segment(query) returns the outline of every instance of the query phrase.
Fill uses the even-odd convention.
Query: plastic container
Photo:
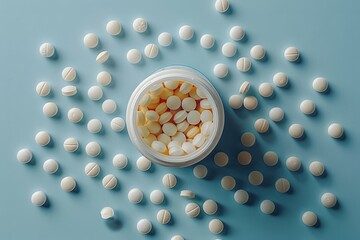
[[[222,134],[224,125],[224,111],[221,99],[217,92],[204,75],[192,68],[181,66],[171,66],[159,70],[148,77],[138,85],[130,97],[127,108],[126,117],[126,121],[129,137],[141,154],[150,160],[159,164],[172,167],[185,167],[196,163],[200,161],[210,154],[217,144]],[[138,103],[142,96],[153,86],[160,83],[173,80],[180,80],[191,83],[204,93],[212,106],[214,129],[204,144],[194,152],[183,156],[171,156],[162,154],[155,151],[143,141],[137,129],[136,120],[136,116],[138,107]]]

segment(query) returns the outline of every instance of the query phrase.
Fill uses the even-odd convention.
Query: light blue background
[[[174,234],[181,234],[187,239],[216,239],[207,229],[211,217],[202,213],[199,218],[191,219],[184,214],[184,206],[188,201],[179,197],[180,189],[191,189],[199,196],[195,201],[200,204],[209,197],[219,202],[220,210],[216,216],[225,222],[225,230],[220,239],[354,239],[359,238],[359,141],[359,68],[358,63],[360,35],[358,29],[360,4],[356,1],[312,0],[295,1],[281,0],[272,1],[232,0],[230,14],[220,14],[215,11],[213,1],[68,1],[35,1],[2,0],[0,4],[1,60],[0,128],[1,136],[0,186],[2,191],[0,203],[0,239],[169,239]],[[222,97],[226,111],[226,124],[224,134],[217,149],[230,154],[230,164],[223,168],[215,167],[211,155],[202,162],[209,168],[209,177],[205,180],[198,180],[192,174],[192,168],[174,169],[153,165],[150,172],[141,172],[136,169],[135,162],[139,155],[124,132],[119,134],[110,131],[109,122],[115,116],[124,117],[127,101],[132,91],[140,81],[160,67],[177,63],[191,65],[207,75]],[[96,74],[104,68],[113,74],[113,85],[104,88],[104,98],[114,98],[119,105],[115,115],[105,115],[101,110],[101,103],[88,100],[87,89],[96,83]],[[130,65],[126,60],[126,52],[131,48],[143,49],[147,43],[156,42],[157,35],[164,31],[172,32],[175,44],[170,48],[160,47],[160,56],[154,60],[145,59],[138,65]],[[227,103],[228,97],[236,93],[244,79],[252,83],[251,93],[260,99],[257,111],[231,110]],[[267,60],[263,62],[253,61],[253,72],[244,74],[236,70],[235,63],[238,56],[249,56],[249,48],[255,44],[261,44],[267,49]],[[285,71],[290,77],[290,87],[286,89],[275,88],[275,98],[265,100],[255,91],[261,82],[271,82],[273,74],[279,71]],[[79,107],[84,110],[85,120],[97,117],[104,123],[104,133],[99,135],[89,134],[85,124],[71,124],[66,117],[69,107]],[[260,117],[268,118],[268,110],[277,105],[284,109],[286,117],[280,125],[270,122],[271,132],[263,137],[253,131],[253,122]],[[235,58],[227,59],[221,55],[221,45],[229,40],[228,31],[236,23],[246,28],[246,40],[236,43],[239,51]],[[237,180],[237,187],[249,190],[251,203],[242,207],[233,201],[233,192],[221,190],[220,179],[225,175],[233,175]],[[257,145],[250,149],[254,159],[249,167],[240,166],[236,160],[237,153],[242,150],[240,135],[246,131],[254,132],[257,137]],[[78,80],[74,82],[79,90],[78,96],[73,98],[62,97],[60,89],[67,84],[61,78],[61,71],[66,66],[74,66],[78,72]],[[35,190],[44,190],[48,195],[50,204],[48,208],[33,207],[29,198]],[[67,193],[61,190],[59,184],[61,178],[69,175],[75,177],[81,190],[77,193]],[[327,126],[332,122],[339,122],[345,127],[346,137],[342,140],[334,140],[327,135]],[[103,206],[111,206],[116,210],[120,224],[108,224],[100,219],[99,212]],[[326,191],[335,192],[340,203],[336,209],[325,209],[320,202],[320,195]],[[17,150],[26,146],[33,151],[35,160],[33,165],[20,165],[16,159]],[[311,87],[312,79],[322,75],[330,81],[330,91],[326,94],[316,93]],[[307,137],[302,141],[293,140],[287,133],[288,126],[294,122],[303,124]],[[305,227],[301,221],[301,214],[308,209],[317,213],[321,224],[316,228]],[[52,42],[56,47],[57,59],[46,59],[39,56],[38,49],[43,41]],[[136,222],[143,217],[151,219],[154,230],[151,236],[142,236],[136,232]],[[103,151],[101,158],[91,159],[83,151],[86,143],[95,140],[101,144]],[[133,187],[139,187],[145,194],[144,204],[132,206],[127,199],[127,191]],[[119,37],[110,37],[105,30],[105,24],[112,19],[117,19],[123,23],[123,34]],[[65,153],[62,146],[63,139],[71,136],[78,138],[82,149],[76,154]],[[42,105],[48,101],[55,101],[59,106],[60,114],[55,120],[42,116]],[[306,116],[299,111],[299,103],[308,97],[316,103],[318,111],[316,116]],[[48,130],[53,140],[52,146],[41,148],[35,144],[34,137],[38,130]],[[326,167],[326,177],[315,178],[307,171],[309,163],[314,160],[322,161]],[[91,179],[85,176],[83,168],[89,160],[99,162],[102,170],[99,178]],[[82,39],[87,32],[94,32],[101,38],[101,47],[91,50],[83,46]],[[288,63],[283,57],[283,50],[289,46],[299,47],[301,54],[301,63]],[[62,167],[58,175],[47,175],[42,169],[42,163],[49,158],[56,158]],[[131,162],[126,170],[117,170],[112,166],[111,159],[115,153],[125,153]],[[278,177],[287,177],[293,186],[289,194],[278,194],[272,185]],[[119,188],[115,191],[105,190],[101,184],[101,177],[109,173],[115,174],[119,180]],[[299,173],[290,173],[285,166],[285,159],[292,155],[300,157],[304,166]],[[247,174],[254,169],[261,170],[265,176],[264,186],[254,187],[247,182]],[[177,32],[182,24],[190,24],[195,30],[194,41],[186,42],[179,39]],[[268,150],[276,151],[280,158],[279,165],[271,168],[264,166],[261,155]],[[277,204],[276,215],[268,216],[260,213],[259,204],[263,199],[271,199]],[[161,206],[151,205],[148,194],[155,188],[163,189],[167,202]],[[173,217],[172,225],[162,226],[156,221],[156,212],[163,207],[169,209]],[[199,37],[207,32],[216,37],[216,47],[209,52],[199,46]],[[52,96],[43,98],[36,95],[35,86],[41,80],[49,81],[53,89]],[[138,17],[148,19],[150,31],[146,34],[134,33],[131,22]],[[218,79],[212,75],[212,67],[219,62],[228,64],[230,73],[227,79]],[[160,178],[167,172],[173,172],[179,179],[176,189],[164,189]],[[106,49],[111,53],[111,62],[102,66],[95,62],[96,53]]]

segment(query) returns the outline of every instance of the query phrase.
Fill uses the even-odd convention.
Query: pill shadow
[[[274,201],[275,207],[274,211],[271,215],[270,213],[270,216],[277,216],[281,215],[284,210],[284,207],[279,203]]]
[[[104,150],[103,149],[102,147],[101,150],[101,151],[98,156],[94,157],[97,159],[102,160],[106,158],[106,154]]]
[[[77,183],[74,189],[69,193],[74,194],[76,194],[74,195],[80,194],[81,190],[81,188],[80,188],[78,183]]]
[[[219,47],[219,43],[215,40],[215,41],[212,47],[208,49],[204,49],[205,51],[215,53],[216,51],[216,54]]]
[[[155,236],[156,234],[156,230],[153,226],[151,230],[147,235],[151,236]]]
[[[330,212],[332,210],[337,210],[341,209],[341,202],[340,204],[339,199],[337,199],[337,201],[335,205],[336,206],[331,207],[333,208],[328,208]]]
[[[153,31],[151,26],[148,24],[147,27],[146,31],[142,33],[139,33],[140,35],[145,36],[150,36],[151,35]]]
[[[52,118],[52,119],[57,120],[61,120],[62,116],[62,111],[59,107],[57,114],[53,117]]]
[[[231,230],[231,229],[227,223],[222,220],[223,226],[223,231],[218,235],[222,235],[225,236],[230,234]]]
[[[231,70],[229,69],[228,68],[228,72],[226,76],[222,78],[219,78],[219,79],[224,81],[228,81],[232,78],[232,74],[233,74]]]
[[[269,62],[269,60],[270,58],[268,53],[266,52],[263,58],[259,60],[255,60],[260,63],[265,63]]]
[[[230,15],[234,14],[234,10],[232,6],[230,4],[226,12],[220,14],[227,16],[231,16]]]
[[[166,227],[167,225],[169,227],[174,226],[176,221],[175,222],[176,216],[173,215],[175,214],[171,214],[171,216],[170,221],[166,224],[164,224],[162,225]]]
[[[117,218],[117,215],[116,217],[109,219],[108,218],[105,222],[108,228],[110,228],[112,230],[118,230],[122,228],[122,221],[121,223],[120,219]]]
[[[57,176],[57,177],[62,175],[63,171],[61,166],[59,163],[57,171],[51,175]]]
[[[149,58],[149,60],[151,60],[155,62],[161,62],[163,59],[163,55],[161,51],[159,49],[158,54],[155,58]]]
[[[37,161],[37,160],[36,156],[32,155],[32,157],[30,161],[26,164],[23,165],[34,167],[35,165],[36,167]]]
[[[216,202],[217,204],[218,209],[217,210],[215,214],[213,215],[217,216],[221,216],[225,213],[225,209],[223,205],[218,202]]]
[[[47,58],[48,59],[51,61],[57,61],[59,59],[60,55],[56,49],[54,53],[51,57]]]
[[[51,201],[47,195],[46,202],[45,201],[44,205],[42,205],[42,208],[47,210],[48,209],[50,208],[52,204],[51,205]]]
[[[196,32],[194,30],[192,38],[188,40],[185,40],[183,41],[189,44],[193,44],[197,43],[197,39],[198,37]]]
[[[322,224],[320,219],[318,218],[317,217],[317,221],[316,224],[312,227],[317,229],[321,228]]]
[[[98,43],[96,47],[92,48],[88,48],[91,50],[95,53],[103,48],[103,44],[101,40],[102,39],[98,39]]]
[[[72,101],[80,102],[84,102],[84,98],[83,94],[79,91],[77,91],[77,93],[73,96],[66,97],[68,98]]]
[[[126,37],[127,33],[125,32],[127,31],[122,25],[121,30],[121,32],[117,35],[113,36],[115,35],[110,35],[115,39],[120,40]]]
[[[247,191],[247,192],[249,196],[249,198],[247,202],[241,205],[246,206],[247,206],[251,207],[255,205],[258,201],[259,198],[255,193]]]
[[[110,56],[108,60],[104,63],[103,62],[104,66],[105,66],[109,68],[116,68],[116,61]]]
[[[44,147],[48,149],[53,149],[55,146],[55,142],[53,138],[51,136],[50,142],[45,146]]]

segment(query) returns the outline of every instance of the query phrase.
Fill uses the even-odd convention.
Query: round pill
[[[318,77],[314,79],[312,85],[314,90],[321,93],[321,92],[325,92],[328,88],[328,80],[327,82],[326,78],[322,77]]]
[[[147,56],[149,58],[153,58],[157,57],[158,53],[158,47],[154,44],[149,44],[145,46],[144,52],[145,56]]]
[[[314,113],[316,107],[315,106],[314,102],[310,100],[305,100],[301,102],[300,107],[301,112],[302,112],[307,115],[309,115],[313,113]]]
[[[114,210],[110,207],[105,207],[103,208],[102,208],[100,212],[101,218],[105,220],[110,219],[114,217]]]
[[[263,46],[259,45],[256,45],[251,48],[250,53],[251,57],[255,59],[256,60],[260,60],[264,58],[266,53],[266,52]]]
[[[173,236],[172,236],[171,240],[183,240],[185,239],[181,236],[179,235],[175,235]]]
[[[278,156],[275,152],[271,151],[266,152],[263,156],[263,159],[264,163],[268,166],[275,166],[277,164],[278,160]]]
[[[232,95],[231,97],[230,95],[229,101],[228,101],[231,108],[233,109],[237,109],[241,108],[242,104],[243,104],[243,100],[241,96],[239,95]]]
[[[254,126],[255,130],[259,133],[266,133],[268,131],[269,127],[269,123],[266,119],[262,118],[255,120]]]
[[[93,141],[94,142],[90,142],[86,145],[85,150],[88,156],[93,157],[95,157],[99,155],[101,151],[101,148],[99,144],[98,143]]]
[[[187,122],[191,125],[197,125],[200,121],[201,120],[200,117],[201,116],[199,112],[195,110],[191,111],[190,111],[187,116]]]
[[[288,81],[288,77],[285,73],[281,72],[276,73],[273,77],[273,81],[276,86],[281,87],[285,87],[287,85]]]
[[[223,222],[221,220],[217,219],[212,219],[209,223],[209,229],[211,233],[215,234],[219,234],[223,231],[224,227]]]
[[[195,193],[190,190],[183,190],[180,192],[180,196],[186,198],[195,198]]]
[[[102,124],[100,120],[96,119],[91,119],[87,124],[87,128],[90,133],[96,133],[100,132],[102,128]]]
[[[173,188],[175,187],[177,183],[177,179],[176,176],[170,173],[168,173],[163,176],[162,181],[163,185],[167,188]]]
[[[223,43],[222,49],[222,53],[224,56],[229,58],[234,56],[235,55],[237,51],[237,47],[232,43],[228,42],[224,44]]]
[[[217,203],[213,200],[209,199],[210,200],[206,200],[203,204],[203,210],[206,214],[211,215],[215,214],[217,212],[218,208],[218,207]]]
[[[77,123],[81,121],[83,118],[83,112],[78,108],[71,108],[68,112],[68,117],[69,121],[74,122],[72,123]]]
[[[115,101],[111,99],[109,99],[105,100],[102,104],[102,109],[105,113],[110,114],[114,113],[116,111],[117,107],[117,106]]]
[[[238,161],[240,165],[244,165],[245,166],[250,164],[252,160],[252,157],[250,153],[246,151],[242,151],[238,153],[237,158]]]
[[[47,198],[46,194],[42,191],[37,191],[33,193],[31,197],[31,201],[33,205],[38,206],[43,206],[47,200]]]
[[[330,208],[334,207],[336,205],[337,201],[337,200],[336,196],[332,193],[327,192],[329,193],[324,193],[321,197],[321,202],[325,207]]]
[[[229,160],[229,158],[227,154],[223,152],[219,152],[214,155],[214,162],[217,166],[222,167],[226,166],[228,164]]]
[[[249,91],[250,87],[250,83],[248,81],[244,81],[240,87],[239,89],[239,93],[241,94],[245,94]]]
[[[270,83],[262,83],[261,85],[260,83],[258,90],[261,96],[264,97],[270,97],[273,93],[273,88]]]
[[[146,234],[150,233],[152,229],[152,225],[150,221],[146,219],[143,219],[139,220],[137,224],[137,228],[138,232],[142,234]]]
[[[256,109],[257,105],[258,105],[258,101],[256,97],[252,96],[246,96],[244,99],[244,100],[243,104],[246,109],[251,111],[252,110]]]
[[[275,205],[273,201],[269,200],[263,200],[260,205],[260,210],[265,214],[271,214],[273,213],[275,209]]]
[[[239,204],[246,204],[248,202],[249,198],[249,194],[244,190],[241,189],[237,190],[234,194],[234,200]]]
[[[97,81],[100,85],[104,86],[108,86],[111,82],[112,80],[112,76],[106,71],[102,71],[97,74]]]
[[[289,191],[290,187],[290,183],[287,179],[283,178],[279,178],[275,183],[275,187],[278,192],[281,193],[285,193]]]
[[[342,126],[340,124],[336,123],[333,123],[329,125],[328,129],[328,133],[331,137],[336,138],[341,138],[343,136],[344,130]]]
[[[294,47],[289,47],[285,49],[284,54],[285,59],[291,62],[297,61],[300,55],[300,53],[298,49]]]
[[[171,34],[167,32],[164,32],[160,34],[159,33],[158,40],[159,45],[163,46],[164,47],[170,46],[172,42],[172,36]]]
[[[55,173],[58,169],[59,167],[59,165],[57,161],[53,159],[50,159],[46,160],[43,164],[43,169],[46,173],[51,174]]]
[[[122,27],[121,23],[115,20],[112,20],[108,22],[106,26],[106,31],[111,35],[115,36],[121,33]]]
[[[49,58],[53,56],[55,52],[55,50],[54,46],[50,43],[45,43],[41,44],[41,45],[39,49],[40,54],[44,57]]]
[[[257,171],[253,171],[248,175],[248,179],[249,183],[255,186],[256,186],[260,185],[263,181],[263,174],[261,172]]]
[[[297,124],[292,124],[289,128],[288,133],[289,131],[290,136],[296,139],[301,138],[303,136],[304,130],[302,126],[303,125]]]
[[[318,161],[314,161],[310,163],[309,168],[310,172],[315,176],[320,176],[324,173],[325,169],[324,164]]]
[[[279,121],[283,120],[284,116],[284,112],[281,108],[277,107],[272,108],[269,112],[269,116],[271,120],[275,122],[279,122]]]
[[[141,156],[137,159],[136,164],[138,169],[142,171],[146,171],[150,169],[151,165],[151,161],[144,157],[145,156]]]
[[[47,82],[46,82],[42,81],[44,82],[39,82],[36,87],[36,91],[39,96],[48,96],[51,91],[51,85]]]
[[[188,112],[193,111],[191,110],[195,110],[196,106],[196,102],[194,98],[190,97],[187,97],[182,100],[182,104],[181,105],[184,110]]]
[[[216,77],[220,78],[224,78],[226,77],[228,73],[228,69],[227,65],[220,63],[221,64],[216,64],[214,67],[213,72]]]
[[[150,194],[150,201],[154,204],[158,205],[162,203],[163,203],[164,199],[164,194],[161,190],[155,189],[157,190],[153,190]]]
[[[97,101],[102,98],[103,94],[103,92],[101,88],[97,86],[93,86],[89,88],[88,92],[88,96],[91,100],[96,101]]]
[[[36,143],[41,146],[45,146],[48,145],[51,140],[51,138],[48,132],[44,131],[41,131],[36,134],[35,139]]]
[[[179,35],[181,39],[187,41],[191,39],[192,39],[192,38],[194,34],[194,32],[190,25],[185,25],[183,26],[179,29]]]
[[[213,36],[209,34],[204,34],[200,39],[200,43],[201,47],[203,47],[205,49],[209,49],[213,47],[215,42],[215,40]]]
[[[74,138],[67,138],[64,142],[63,146],[66,151],[70,152],[74,152],[78,149],[79,145],[79,142]]]
[[[168,210],[164,209],[160,209],[162,210],[159,210],[156,217],[159,223],[164,224],[166,224],[170,222],[171,218],[171,214]]]
[[[61,188],[65,191],[70,192],[74,190],[76,186],[76,182],[74,178],[70,176],[67,176],[62,179],[60,184]]]
[[[130,50],[129,50],[127,54],[127,58],[128,62],[132,64],[136,64],[140,62],[142,58],[141,53],[138,49],[132,49]]]
[[[105,176],[102,180],[102,185],[107,189],[114,189],[117,185],[117,178],[113,175],[111,174],[109,174]]]
[[[131,203],[136,204],[140,203],[141,202],[143,198],[143,194],[141,190],[137,188],[135,188],[131,189],[128,193],[128,198]]]
[[[229,4],[228,0],[216,0],[215,3],[215,8],[218,12],[222,13],[226,12],[229,8],[230,5]]]
[[[236,185],[236,180],[231,176],[224,176],[221,180],[221,185],[224,190],[230,190],[234,189],[234,188]]]
[[[105,63],[108,59],[110,55],[108,51],[103,51],[99,53],[96,58],[96,62],[100,64],[101,64]]]
[[[148,26],[147,21],[145,19],[141,18],[136,18],[133,22],[133,29],[137,32],[139,33],[143,33],[147,30]]]
[[[240,26],[234,26],[230,29],[229,34],[230,38],[235,41],[239,41],[243,39],[245,35],[245,33],[244,29]]]
[[[100,172],[100,168],[98,164],[94,162],[91,162],[87,164],[84,169],[85,174],[90,177],[94,177],[98,176]]]
[[[308,211],[306,212],[302,215],[302,220],[305,225],[310,227],[314,226],[317,222],[317,216],[314,212]]]
[[[196,178],[202,179],[206,177],[208,172],[207,167],[204,165],[200,165],[202,164],[195,166],[193,169],[193,173]]]
[[[45,103],[43,107],[43,114],[48,117],[53,117],[58,113],[58,109],[57,105],[53,102],[47,102],[49,103]]]
[[[93,33],[89,33],[85,35],[83,41],[84,45],[89,48],[94,48],[98,45],[99,41],[98,36]]]
[[[178,96],[174,95],[168,98],[166,102],[167,106],[170,110],[177,110],[181,105],[181,100]]]
[[[200,208],[198,204],[194,203],[190,202],[192,203],[188,203],[185,207],[185,212],[189,217],[193,217],[193,218],[198,216],[200,212]]]
[[[66,81],[73,81],[76,77],[77,73],[76,75],[76,70],[72,67],[65,67],[62,72],[62,78]]]
[[[70,85],[63,87],[61,90],[63,96],[73,96],[77,94],[77,90],[76,86]]]
[[[28,149],[24,148],[24,149],[19,150],[17,154],[17,160],[21,163],[25,164],[30,162],[32,159],[32,152]]]
[[[286,164],[286,168],[287,166],[288,170],[293,171],[298,171],[300,169],[301,165],[301,160],[299,158],[292,156],[288,158],[287,157]]]
[[[256,140],[255,136],[250,132],[244,132],[246,133],[242,134],[241,139],[241,143],[246,147],[250,147],[254,145]]]
[[[118,169],[123,169],[127,166],[128,162],[128,157],[127,159],[126,155],[122,154],[116,154],[113,158],[112,162],[114,167]]]
[[[125,127],[125,122],[123,118],[119,117],[116,117],[111,120],[111,127],[113,131],[117,132],[121,132]]]
[[[251,62],[248,58],[244,57],[242,57],[237,60],[236,65],[237,69],[241,72],[246,72],[250,70],[251,66]]]

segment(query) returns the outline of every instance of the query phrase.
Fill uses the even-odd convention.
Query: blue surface
[[[191,189],[200,197],[194,200],[200,204],[209,197],[219,202],[220,210],[216,216],[226,224],[221,239],[359,239],[359,223],[359,142],[360,98],[358,93],[360,69],[358,63],[360,35],[358,30],[360,2],[354,1],[290,1],[284,0],[272,1],[232,0],[230,14],[220,14],[215,11],[213,1],[129,1],[125,3],[112,1],[34,1],[2,0],[0,4],[1,56],[1,137],[0,186],[2,191],[0,203],[0,239],[169,239],[174,234],[181,234],[187,239],[216,239],[208,230],[208,223],[212,217],[201,214],[199,218],[191,219],[184,214],[184,206],[188,201],[179,197],[179,189]],[[140,81],[160,67],[176,63],[190,65],[207,75],[218,90],[225,104],[226,122],[224,134],[217,150],[225,151],[230,157],[230,164],[222,169],[214,166],[211,155],[203,162],[209,169],[209,177],[205,180],[198,180],[192,174],[192,168],[174,169],[153,165],[149,173],[136,170],[135,161],[139,156],[125,132],[118,134],[111,131],[109,124],[114,115],[124,117],[127,101],[132,91]],[[145,59],[138,65],[127,64],[126,53],[130,48],[143,49],[147,43],[156,42],[157,34],[168,30],[174,37],[174,45],[170,48],[160,47],[160,56],[154,60]],[[101,103],[88,100],[87,89],[96,83],[96,74],[103,69],[108,70],[113,76],[113,85],[104,88],[104,98],[114,98],[118,104],[118,111],[111,116],[101,112]],[[259,98],[259,108],[255,111],[231,110],[227,104],[228,97],[236,92],[245,79],[252,83],[251,93]],[[275,98],[263,100],[255,90],[261,82],[271,82],[273,73],[283,71],[289,75],[291,86],[286,89],[275,88]],[[262,62],[253,61],[253,71],[244,74],[236,71],[235,62],[239,56],[248,56],[250,47],[255,44],[261,44],[267,49],[267,60]],[[253,122],[260,117],[268,118],[268,110],[276,105],[282,107],[287,117],[280,125],[270,122],[271,132],[263,137],[253,131]],[[104,133],[97,135],[88,133],[85,122],[73,125],[66,119],[67,110],[72,107],[79,107],[84,110],[85,120],[97,117],[104,123]],[[239,51],[235,58],[227,59],[221,55],[221,45],[229,40],[228,29],[237,23],[246,28],[246,40],[236,43]],[[244,188],[250,192],[250,204],[241,206],[233,202],[233,192],[221,190],[220,180],[223,175],[233,175],[237,180],[237,188]],[[244,131],[252,131],[257,137],[257,144],[250,149],[254,159],[249,167],[240,166],[235,159],[241,149],[240,136]],[[66,66],[74,66],[78,72],[78,79],[75,83],[80,93],[74,98],[62,97],[60,90],[67,83],[61,79],[61,71]],[[31,206],[30,197],[35,190],[43,190],[48,194],[50,206],[45,208]],[[327,135],[327,125],[332,122],[339,122],[345,127],[346,135],[343,140],[334,140]],[[79,186],[79,193],[66,193],[59,188],[60,179],[69,175],[75,177]],[[103,206],[112,206],[118,214],[119,224],[108,224],[100,219],[99,212]],[[56,59],[46,59],[39,56],[38,49],[43,41],[53,42],[58,53]],[[330,81],[330,91],[326,94],[318,94],[311,88],[312,78],[323,76]],[[100,158],[91,159],[83,152],[86,142],[97,140],[104,150]],[[27,146],[33,151],[35,160],[32,165],[20,165],[16,159],[17,150]],[[294,122],[303,124],[307,137],[301,141],[292,140],[287,133],[288,126]],[[306,116],[299,111],[299,103],[306,98],[313,99],[319,109],[316,116]],[[65,153],[62,146],[63,140],[70,136],[78,137],[82,149],[76,154]],[[150,236],[142,236],[136,232],[136,221],[143,217],[151,219],[154,229]],[[133,187],[139,187],[145,194],[144,204],[132,206],[127,199],[127,191]],[[320,202],[320,196],[328,190],[338,196],[339,204],[336,209],[325,209]],[[318,213],[320,224],[315,228],[305,227],[301,221],[301,215],[306,209]],[[105,30],[106,21],[116,19],[123,23],[123,34],[119,37],[110,37]],[[272,185],[279,176],[289,178],[293,188],[289,194],[278,194]],[[301,63],[289,63],[283,59],[283,50],[289,46],[299,47],[301,54]],[[49,130],[53,140],[51,146],[42,148],[35,144],[34,137],[38,130]],[[127,169],[118,171],[112,166],[111,159],[115,153],[125,153],[131,161]],[[85,176],[82,169],[90,160],[101,164],[101,176],[92,180]],[[99,35],[101,42],[99,49],[90,50],[83,46],[82,39],[88,31]],[[45,118],[42,113],[42,106],[47,100],[58,103],[60,114],[54,119]],[[194,41],[186,42],[180,40],[176,32],[182,24],[190,24],[195,30]],[[307,169],[312,160],[322,161],[326,167],[326,177],[314,178]],[[114,191],[105,190],[101,184],[101,177],[109,173],[115,174],[119,180],[119,188]],[[175,190],[164,189],[160,179],[167,171],[178,175],[179,183]],[[285,166],[285,159],[292,155],[300,157],[304,165],[299,173],[290,173]],[[246,175],[254,169],[261,170],[265,176],[264,185],[257,187],[249,185]],[[166,194],[166,203],[161,206],[151,205],[148,194],[155,188],[161,188]],[[269,150],[277,151],[281,160],[276,167],[266,167],[262,161],[262,154]],[[61,166],[59,174],[49,175],[42,170],[42,163],[49,158],[56,158]],[[172,211],[173,221],[169,226],[161,226],[156,220],[156,213],[161,207]],[[44,98],[37,96],[35,86],[41,80],[48,80],[53,88],[53,95]],[[134,33],[131,22],[137,17],[148,19],[150,30],[147,34]],[[213,34],[216,39],[215,49],[209,51],[201,49],[198,38],[205,33]],[[269,216],[260,213],[259,204],[264,199],[274,200],[278,209],[275,215]],[[230,73],[225,80],[218,79],[212,75],[212,67],[219,62],[228,64]],[[95,62],[96,53],[105,49],[111,52],[111,62],[102,66]]]

